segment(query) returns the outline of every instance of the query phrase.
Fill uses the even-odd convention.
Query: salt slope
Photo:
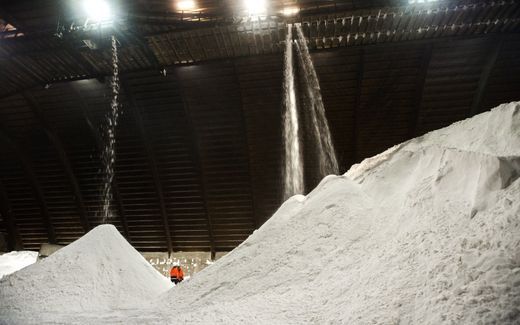
[[[0,279],[4,276],[15,272],[23,268],[36,262],[38,257],[38,252],[28,251],[14,251],[0,255]]]
[[[344,176],[328,176],[307,197],[297,196],[288,200],[266,224],[235,250],[197,275],[188,283],[182,284],[161,297],[158,304],[166,302],[159,310],[175,308],[175,315],[163,315],[165,321],[204,324],[302,324],[306,323],[357,324],[520,324],[520,104],[512,103],[395,147],[354,167]]]
[[[139,305],[171,288],[171,282],[161,275],[123,238],[113,225],[100,225],[79,239],[44,260],[3,278],[0,282],[0,323],[17,324],[37,323],[54,320],[55,315],[70,315],[71,318],[78,313],[98,313],[109,310],[129,308]]]

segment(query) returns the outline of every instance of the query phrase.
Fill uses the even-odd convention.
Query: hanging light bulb
[[[196,7],[195,1],[191,0],[183,0],[176,3],[176,9],[179,11],[194,11]]]
[[[102,22],[107,21],[112,19],[112,11],[110,6],[106,0],[83,0],[83,9],[87,16],[90,21],[98,22]]]
[[[267,13],[267,4],[266,0],[244,0],[244,5],[247,12],[250,16],[257,16],[262,15]]]

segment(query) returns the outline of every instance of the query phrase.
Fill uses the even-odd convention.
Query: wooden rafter
[[[215,258],[216,248],[213,230],[212,213],[208,203],[207,182],[204,174],[200,157],[200,146],[197,133],[194,125],[190,107],[185,98],[184,92],[181,84],[179,74],[175,73],[174,75],[179,86],[184,111],[186,118],[189,135],[192,144],[191,151],[199,181],[203,198],[204,212],[206,216],[208,225],[208,234],[210,242],[210,251],[212,260]],[[177,68],[173,71],[176,72]]]
[[[154,151],[151,145],[146,131],[138,104],[129,87],[129,84],[125,77],[121,77],[121,86],[123,91],[129,102],[131,111],[133,115],[139,133],[146,151],[147,159],[152,175],[160,207],[161,216],[163,221],[168,250],[169,254],[173,252],[172,236],[170,230],[168,217],[164,198],[163,189],[157,165]]]
[[[57,133],[51,126],[47,120],[39,104],[28,91],[21,93],[38,121],[58,153],[58,157],[63,166],[73,192],[81,224],[84,232],[88,232],[90,229],[90,225],[86,211],[86,209],[77,178],[73,170],[72,165],[62,142]]]
[[[110,75],[108,72],[101,72],[90,75],[67,76],[67,79],[48,80],[35,71],[29,70],[20,62],[17,63],[16,54],[14,52],[11,62],[25,74],[32,76],[33,81],[29,84],[21,85],[17,89],[0,94],[0,100],[20,93],[32,88],[38,85],[42,86],[48,83],[67,82],[79,80],[93,79],[96,78],[100,80]],[[433,43],[462,40],[469,38],[464,36],[448,36],[436,38],[412,40],[396,42],[392,43],[386,42],[371,44],[351,45],[362,49],[371,48],[384,49],[388,47],[397,46],[401,46],[405,44],[408,46],[418,46]],[[186,62],[182,58],[176,48],[177,43],[173,44],[173,38],[175,33],[170,32],[162,36],[165,40],[163,43],[170,44],[168,51],[175,60],[168,60],[164,53],[160,51],[160,45],[154,45],[154,54],[161,57],[160,61],[165,63],[160,67],[170,68],[177,64],[185,64]],[[123,73],[136,73],[150,70],[151,66],[146,66],[127,70]],[[472,38],[493,39],[496,35],[489,34],[485,35],[472,36]],[[245,34],[244,37],[250,37],[244,32],[232,32],[237,34],[239,45],[242,43],[242,38],[240,35]],[[148,37],[149,43],[156,44],[157,40],[153,37]],[[251,45],[247,43],[242,45],[247,47],[246,52],[251,50]],[[197,34],[196,34],[198,43],[204,40]],[[204,60],[215,59],[212,57],[208,57],[206,52]],[[241,56],[246,54],[238,50],[237,55]],[[203,53],[207,51],[202,43]],[[510,36],[508,37],[516,38],[516,36]],[[173,61],[179,61],[174,64]],[[251,56],[253,53],[249,53]]]
[[[150,47],[149,42],[141,36],[132,34],[127,31],[119,30],[116,37],[120,37],[124,39],[129,43],[133,44],[135,46],[139,47],[142,51],[147,60],[150,62],[151,66],[150,68],[154,68],[158,69],[162,66],[159,61],[154,51]]]
[[[80,50],[75,48],[69,43],[65,41],[64,43],[63,41],[63,46],[66,52],[74,58],[76,62],[81,68],[87,72],[87,75],[91,75],[94,76],[98,74],[98,72],[94,66],[86,59],[84,57]]]
[[[4,126],[0,130],[0,137],[7,145],[11,147],[20,161],[27,181],[31,186],[35,199],[38,204],[45,228],[46,228],[49,243],[53,244],[56,243],[56,237],[54,228],[43,193],[42,188],[36,176],[32,163],[25,153],[20,148],[21,146],[14,141],[11,136],[4,131]]]

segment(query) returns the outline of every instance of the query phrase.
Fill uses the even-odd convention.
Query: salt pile
[[[72,289],[59,288],[62,283],[75,283],[74,273],[63,272],[69,264],[46,269],[41,263],[23,270],[0,283],[1,317],[12,312],[18,302],[23,322],[37,315],[39,320],[68,323],[106,323],[285,324],[520,324],[520,103],[512,103],[394,147],[353,167],[344,176],[328,176],[307,196],[296,196],[286,201],[271,219],[236,249],[186,282],[156,297],[147,309],[77,315],[66,318],[42,314],[46,307],[37,305],[36,301],[50,301],[58,313],[57,302],[62,303],[61,312],[68,314],[73,308],[64,302],[72,298],[72,305],[78,306],[80,297],[71,296]],[[90,276],[105,263],[112,267],[119,254],[93,242],[91,248],[81,244],[78,250],[96,260],[96,268],[86,272],[90,285],[109,291],[120,290],[131,281],[111,274],[110,279]],[[150,285],[151,272],[143,266],[132,271],[132,281],[141,291]],[[87,300],[88,309],[104,311],[99,306],[116,309],[121,306]],[[136,288],[126,288],[113,296],[131,296]],[[38,265],[47,276],[40,278],[30,276]],[[4,300],[11,309],[5,313]],[[158,289],[149,291],[163,291],[162,281]],[[73,289],[86,296],[86,291]]]
[[[15,272],[23,268],[36,262],[38,256],[38,252],[28,251],[12,251],[12,252],[0,255],[0,279],[4,276]]]
[[[95,313],[117,309],[133,308],[171,288],[171,282],[159,273],[123,238],[115,227],[110,225],[103,225],[95,228],[78,240],[58,251],[44,260],[3,278],[0,282],[0,322],[25,324],[33,317],[32,321],[51,320],[60,315],[83,313]]]
[[[289,199],[265,225],[238,248],[194,277],[189,284],[180,286],[162,296],[160,301],[167,304],[160,309],[176,308],[169,321],[201,323],[248,324],[475,324],[481,323],[520,324],[520,125],[520,104],[513,103],[397,146],[354,167],[345,176],[329,176],[307,197],[298,196]]]

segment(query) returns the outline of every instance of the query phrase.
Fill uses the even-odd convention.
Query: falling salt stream
[[[292,25],[289,25],[286,37],[285,48],[284,87],[284,110],[283,125],[284,147],[284,166],[283,172],[284,186],[283,190],[284,200],[293,195],[303,193],[304,186],[303,177],[303,161],[300,148],[298,117],[295,89],[292,41]]]
[[[112,38],[112,61],[113,75],[111,79],[112,100],[110,105],[110,109],[105,116],[104,135],[104,141],[105,145],[102,154],[102,160],[104,165],[102,198],[103,200],[103,217],[102,222],[107,223],[110,216],[110,205],[112,198],[112,183],[114,176],[115,150],[115,145],[116,141],[115,136],[119,112],[119,73],[118,62],[117,41],[114,35]]]
[[[296,24],[297,40],[296,47],[302,72],[304,76],[303,79],[305,91],[307,92],[309,113],[311,117],[312,131],[311,135],[314,139],[318,151],[320,179],[330,174],[339,174],[339,168],[326,116],[318,78],[310,55],[307,43],[300,24]]]

